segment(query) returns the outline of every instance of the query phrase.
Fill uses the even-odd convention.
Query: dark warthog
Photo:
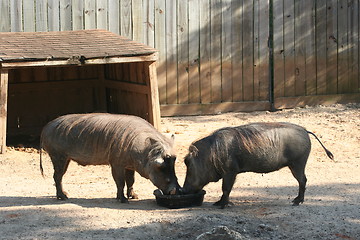
[[[311,148],[311,143],[308,134],[312,134],[320,143],[325,150],[329,158],[333,159],[332,153],[326,149],[314,133],[308,131],[302,127],[288,123],[254,123],[236,127],[229,127],[217,130],[210,135],[191,144],[189,148],[189,152],[185,158],[185,163],[187,167],[187,171],[183,191],[185,193],[193,193],[197,192],[210,182],[215,182],[223,178],[222,187],[223,195],[219,201],[214,204],[223,208],[229,204],[229,195],[238,173],[246,172],[267,173],[278,170],[284,167],[288,166],[299,184],[299,192],[297,197],[293,201],[293,205],[298,205],[304,201],[304,195],[306,183],[305,167]]]
[[[100,165],[109,164],[112,170],[112,174],[117,186],[117,198],[122,202],[129,202],[124,195],[124,187],[126,181],[128,198],[137,198],[137,195],[133,192],[134,174],[135,170],[142,176],[151,180],[154,185],[160,189],[166,194],[174,194],[180,188],[175,174],[174,167],[176,157],[173,152],[173,139],[168,139],[156,130],[150,123],[136,116],[108,114],[106,113],[95,113],[91,114],[73,114],[60,117],[48,123],[44,128],[41,135],[41,146],[49,155],[53,164],[57,198],[63,200],[67,199],[67,195],[63,192],[62,185],[62,180],[71,159],[81,165]],[[41,155],[40,151],[40,169],[43,174]]]

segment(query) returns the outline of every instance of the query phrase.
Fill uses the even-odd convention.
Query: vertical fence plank
[[[177,68],[178,74],[178,103],[183,104],[188,102],[188,93],[189,91],[188,86],[189,80],[188,71],[189,67],[188,36],[188,5],[183,1],[178,1],[177,8],[177,45],[178,55],[177,62],[178,70]]]
[[[47,10],[47,0],[36,0],[36,31],[48,31],[48,27]]]
[[[120,14],[119,16],[120,9],[119,0],[109,0],[108,5],[109,5],[108,10],[108,19],[109,17],[108,27],[109,31],[118,34],[120,33]]]
[[[84,28],[87,29],[95,29],[96,27],[96,2],[92,0],[84,0]]]
[[[259,67],[259,100],[264,101],[269,100],[269,94],[270,86],[269,79],[270,81],[269,68],[269,50],[268,46],[269,36],[269,0],[259,0],[259,63],[258,61]]]
[[[304,23],[307,27],[306,31],[304,38],[305,38],[306,58],[305,62],[306,80],[306,95],[316,95],[316,56],[315,51],[316,53],[315,43],[316,45],[315,36],[315,12],[316,14],[315,5],[315,0],[304,0],[305,2],[304,19]]]
[[[306,77],[305,72],[305,40],[304,36],[306,35],[304,21],[304,14],[305,8],[304,1],[295,1],[295,96],[303,96],[306,94],[305,87],[306,89],[305,81]]]
[[[10,8],[9,1],[5,0],[6,1],[0,1],[0,14],[1,18],[0,25],[0,32],[9,32],[11,31],[10,18]]]
[[[143,9],[142,0],[133,0],[132,3],[132,18],[133,34],[132,39],[139,42],[142,42],[143,38],[142,39],[144,23],[143,16]]]
[[[108,1],[106,0],[97,0],[96,3],[96,28],[99,29],[108,29]]]
[[[121,25],[121,33],[119,33],[123,36],[125,36],[131,39],[132,37],[132,23],[131,25],[132,17],[132,10],[131,6],[132,2],[131,0],[122,0],[121,3],[120,9]]]
[[[200,28],[199,4],[199,0],[190,0],[189,3],[189,37],[188,35],[189,49],[188,48],[189,58],[189,103],[200,103],[200,90],[199,67],[199,51],[200,31],[199,26]]]
[[[59,0],[48,0],[47,8],[48,14],[48,30],[51,31],[58,31],[60,30],[60,26],[59,19],[60,19],[59,12]]]
[[[232,60],[231,62],[232,54],[232,24],[233,24],[232,19],[232,11],[231,0],[223,0],[222,5],[222,31],[221,36],[222,34],[221,43],[221,68],[222,66],[221,77],[222,81],[221,88],[222,91],[221,96],[221,102],[232,102]]]
[[[294,20],[295,20],[294,15],[294,1],[288,0],[284,2],[284,47],[285,69],[285,73],[284,77],[285,83],[285,96],[295,96],[295,50],[294,27],[295,27]]]
[[[200,47],[199,45],[200,53],[200,85],[201,103],[211,103],[211,73],[210,69],[211,69],[210,63],[211,59],[210,60],[211,55],[210,44],[211,40],[210,39],[211,33],[210,24],[208,24],[210,20],[210,4],[209,0],[200,0],[200,5],[199,9],[200,13]]]
[[[254,35],[253,28],[253,22],[254,18],[253,13],[253,1],[248,0],[244,0],[243,11],[243,32],[247,34],[243,34],[243,73],[244,101],[254,101],[254,81],[253,83],[254,75],[254,43],[253,39]]]
[[[154,33],[155,37],[155,48],[159,49],[158,68],[157,66],[158,74],[158,78],[159,94],[160,104],[166,104],[167,100],[166,99],[167,94],[166,89],[166,84],[167,82],[166,75],[167,70],[166,69],[166,43],[165,38],[166,32],[165,9],[166,9],[165,2],[167,0],[157,0],[155,3],[155,17],[154,21],[156,26]]]
[[[63,31],[72,30],[72,8],[72,4],[71,0],[61,0],[60,3],[60,30]]]
[[[143,22],[143,31],[142,42],[147,45],[153,47],[155,46],[155,37],[154,39],[155,34],[154,29],[155,31],[155,11],[154,13],[155,5],[155,0],[143,0],[143,17],[144,15]]]
[[[75,0],[71,0],[71,4],[72,8],[71,10],[72,22],[72,30],[79,30],[84,29],[84,1],[82,0],[81,1]]]
[[[23,10],[24,28],[24,32],[34,32],[35,30],[35,8],[34,1],[23,1]]]
[[[140,37],[141,38],[140,42],[149,46],[152,46],[148,43],[149,41],[150,36],[150,32],[149,23],[155,24],[154,23],[154,15],[153,8],[154,10],[154,5],[153,5],[155,0],[141,0],[142,10],[141,8],[142,22],[142,28],[141,26],[142,31]],[[153,7],[152,8],[152,9],[149,8]]]
[[[354,93],[359,92],[359,49],[358,45],[359,41],[359,1],[350,1],[348,4],[348,23],[349,31],[348,29],[349,37],[349,53],[348,57],[349,57],[348,61],[349,65],[349,91]]]
[[[284,30],[283,20],[284,16],[283,11],[283,0],[273,0],[273,19],[274,31],[273,35],[274,39],[274,97],[284,97],[284,83],[285,79],[284,66],[285,68],[284,61],[284,42],[283,38]]]
[[[243,28],[242,30],[243,4],[243,0],[239,0],[237,1],[232,1],[232,16],[233,20],[232,27],[232,65],[233,69],[232,72],[232,76],[233,84],[232,82],[233,90],[232,88],[233,101],[237,102],[241,102],[243,99],[243,70],[242,72],[243,66],[242,55],[243,51],[242,40]]]
[[[18,32],[23,31],[23,26],[22,21],[23,23],[22,14],[22,0],[11,0],[10,3],[10,7],[11,25],[11,31],[14,32]]]
[[[81,1],[77,0],[72,0],[72,29],[75,30],[79,30],[84,29],[84,1],[82,0]]]
[[[326,23],[327,29],[326,44],[327,54],[326,58],[327,62],[326,64],[327,68],[326,81],[327,86],[326,93],[329,94],[337,94],[337,42],[338,44],[337,35],[337,0],[331,0],[326,2],[327,6],[326,5],[327,17],[326,16],[327,21]]]
[[[346,0],[339,0],[338,3],[338,59],[338,93],[346,93],[348,90],[348,36],[347,13],[348,15],[347,9],[348,1]]]
[[[166,63],[167,73],[167,104],[176,104],[178,99],[177,97],[178,91],[178,87],[177,76],[178,76],[177,69],[177,36],[176,13],[176,7],[177,7],[175,3],[172,4],[168,1],[166,1],[166,8],[165,12],[166,18],[166,52],[167,54],[166,59],[167,59]]]
[[[326,36],[326,0],[317,0],[316,3],[316,50],[317,81],[317,94],[325,94],[326,92]]]
[[[211,59],[210,63],[211,63],[210,67],[211,75],[211,99],[212,103],[217,103],[221,102],[221,63],[221,34],[222,12],[221,14],[222,6],[222,0],[212,0],[211,3],[211,9],[210,7],[211,15],[211,37],[210,35],[211,43]]]

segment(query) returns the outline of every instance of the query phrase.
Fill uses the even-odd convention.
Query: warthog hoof
[[[293,204],[291,205],[295,206],[299,206],[299,204],[304,202],[304,199],[299,199],[301,198],[297,197],[292,201]]]
[[[132,190],[131,191],[127,193],[128,200],[129,199],[138,199],[138,195]]]
[[[233,202],[220,200],[216,202],[212,205],[217,206],[221,207],[220,208],[220,209],[224,209],[226,207],[232,206],[235,204],[231,203]]]
[[[68,198],[66,194],[64,193],[58,193],[56,197],[57,197],[58,200],[67,200]]]

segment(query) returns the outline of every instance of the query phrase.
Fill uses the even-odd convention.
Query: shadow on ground
[[[360,213],[353,209],[360,209],[360,184],[328,184],[322,185],[309,186],[303,206],[291,207],[289,196],[297,191],[291,187],[248,188],[234,189],[231,199],[234,203],[232,207],[222,210],[215,207],[205,198],[205,202],[201,207],[187,208],[172,210],[157,206],[154,199],[136,200],[126,204],[122,204],[111,198],[97,198],[93,199],[75,198],[64,201],[57,200],[53,197],[28,197],[4,196],[0,197],[0,226],[9,226],[1,231],[3,236],[11,236],[17,238],[86,238],[111,239],[115,238],[126,239],[141,239],[145,234],[148,239],[194,239],[203,232],[211,231],[214,227],[222,225],[234,230],[251,239],[356,239],[360,237]],[[149,214],[153,211],[159,211],[163,213],[162,217],[158,219],[146,218],[146,222],[140,225],[133,226],[131,219],[121,219],[121,211],[133,211],[138,214]],[[106,214],[107,211],[118,211],[119,219],[109,219]],[[93,218],[104,218],[104,224],[100,226],[91,224]],[[103,210],[96,215],[87,210],[96,208]],[[306,236],[298,234],[302,233],[307,232]],[[289,193],[284,197],[284,191]],[[294,219],[298,220],[294,225]]]

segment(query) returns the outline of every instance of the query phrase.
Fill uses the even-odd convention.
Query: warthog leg
[[[215,206],[219,206],[223,209],[224,208],[230,204],[231,206],[231,204],[229,201],[229,196],[235,181],[237,173],[228,173],[224,175],[222,184],[222,188],[223,194],[220,200],[214,203]]]
[[[134,192],[133,187],[133,186],[135,179],[135,170],[125,169],[125,179],[127,187],[127,195],[128,199],[138,199],[138,195]]]
[[[117,186],[117,196],[116,198],[122,203],[128,203],[128,199],[126,198],[124,194],[125,180],[125,170],[122,166],[116,165],[111,165],[112,173],[112,175]]]
[[[66,172],[69,165],[70,159],[63,155],[54,153],[49,154],[51,159],[53,163],[54,168],[54,172],[53,177],[55,182],[56,190],[56,195],[57,199],[61,200],[65,200],[68,199],[67,194],[63,191],[62,184],[62,180],[63,176]]]
[[[305,165],[297,165],[299,164],[292,166],[291,164],[289,167],[294,177],[295,177],[299,184],[299,189],[298,196],[291,202],[293,202],[293,206],[298,206],[299,204],[304,202],[304,194],[305,192],[307,179],[305,173]],[[306,164],[306,161],[297,161],[300,162],[305,162]]]

